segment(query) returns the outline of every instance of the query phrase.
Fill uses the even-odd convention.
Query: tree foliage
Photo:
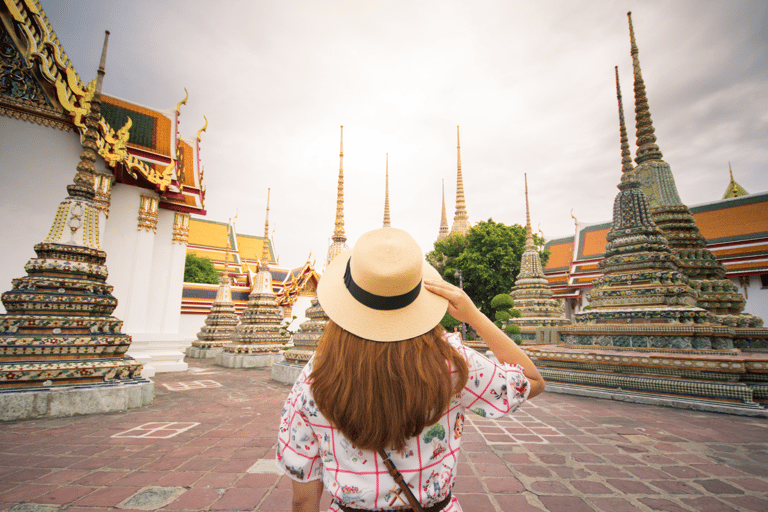
[[[185,262],[184,282],[197,283],[218,284],[219,280],[219,275],[212,263],[209,259],[198,257],[192,254],[187,254]]]
[[[458,286],[460,280],[454,275],[461,270],[466,292],[486,315],[493,318],[493,309],[490,302],[496,295],[509,293],[519,272],[521,260],[525,244],[525,228],[519,225],[508,226],[490,219],[478,223],[469,230],[466,235],[453,234],[440,241],[435,242],[434,250],[427,254],[427,259],[442,275],[449,282]],[[540,256],[545,266],[549,253],[544,251]],[[534,234],[534,242],[543,245],[543,240]]]

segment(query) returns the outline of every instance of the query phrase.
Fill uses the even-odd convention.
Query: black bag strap
[[[383,450],[379,450],[378,453],[381,457],[390,474],[401,488],[414,512],[424,512],[424,510],[404,480],[403,476]]]

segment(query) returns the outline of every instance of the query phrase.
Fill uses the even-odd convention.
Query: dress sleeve
[[[279,428],[275,462],[277,467],[293,480],[300,482],[307,482],[319,479],[322,475],[323,467],[319,451],[319,446],[311,424],[307,418],[304,408],[307,404],[314,404],[309,387],[309,375],[311,371],[311,360],[301,372],[288,397],[282,410]]]
[[[499,417],[511,411],[515,411],[528,397],[530,390],[530,384],[523,372],[523,367],[516,364],[496,363],[471,348],[461,344],[460,339],[451,335],[447,340],[461,352],[468,362],[469,370],[469,379],[461,394],[461,404],[468,409],[483,417]]]

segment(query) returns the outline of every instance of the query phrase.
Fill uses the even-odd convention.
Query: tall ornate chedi
[[[231,219],[227,227],[227,238],[224,270],[219,273],[219,285],[215,299],[205,320],[205,324],[197,334],[197,340],[193,342],[187,353],[188,357],[197,358],[214,357],[216,353],[220,352],[223,346],[231,340],[231,334],[239,322],[231,294],[231,281],[229,270],[230,237],[234,236]]]
[[[522,315],[518,318],[511,318],[510,322],[521,328],[521,340],[534,340],[537,328],[552,327],[569,324],[569,320],[565,318],[562,304],[557,300],[552,298],[553,294],[543,273],[541,261],[537,248],[534,243],[531,225],[527,185],[527,174],[525,174],[526,224],[526,242],[521,261],[520,271],[515,282],[515,286],[510,294],[515,302],[514,306]]]
[[[698,293],[697,305],[713,313],[719,323],[742,327],[751,327],[762,325],[762,320],[754,316],[741,314],[746,302],[734,283],[725,278],[725,268],[706,247],[706,241],[701,234],[689,209],[681,202],[669,164],[662,160],[662,154],[657,143],[639,62],[639,55],[632,24],[631,13],[627,13],[629,20],[631,51],[633,62],[637,147],[635,160],[637,164],[636,173],[649,204],[653,220],[663,233],[673,251],[679,258],[679,270],[690,280],[690,284]]]
[[[603,276],[595,280],[593,289],[589,292],[590,310],[576,314],[577,323],[591,322],[604,323],[627,323],[670,322],[699,323],[707,321],[709,316],[706,311],[696,306],[696,293],[690,286],[687,279],[678,269],[680,261],[669,247],[663,233],[654,223],[649,212],[648,203],[633,168],[628,143],[618,76],[616,67],[616,83],[619,106],[622,175],[618,194],[615,199],[612,226],[606,238],[605,258],[599,264]]]
[[[768,330],[730,327],[712,322],[712,314],[696,305],[697,294],[678,267],[680,260],[670,248],[662,232],[653,222],[649,206],[633,168],[626,133],[617,72],[616,82],[619,107],[622,173],[601,269],[604,275],[594,282],[589,305],[576,315],[576,324],[557,328],[562,342],[557,345],[534,345],[526,347],[526,351],[539,369],[551,391],[692,409],[768,417],[768,412],[764,407],[768,391],[768,356],[757,351],[741,351],[760,346],[768,335]]]
[[[347,249],[345,232],[344,227],[344,196],[343,153],[343,124],[341,127],[340,150],[339,156],[340,160],[337,189],[336,215],[332,242],[328,250],[326,263],[328,263],[339,254]]]
[[[437,241],[443,240],[448,236],[449,232],[449,227],[447,221],[447,215],[445,202],[444,181],[442,179],[442,206],[441,219]]]
[[[456,202],[456,206],[454,220],[450,232],[451,234],[455,233],[464,234],[470,229],[470,225],[466,208],[462,173],[459,132],[459,126],[457,126],[457,179]]]
[[[315,296],[311,301],[310,306],[305,312],[307,320],[300,325],[299,329],[293,336],[294,348],[286,351],[283,355],[287,362],[294,365],[305,364],[314,354],[318,341],[329,319]],[[340,163],[337,190],[336,215],[334,228],[333,241],[328,250],[326,265],[331,262],[334,257],[348,249],[344,228],[343,157],[343,127],[342,125],[340,153]],[[385,201],[385,222],[388,222],[388,192]],[[297,377],[291,373],[292,379],[287,379],[291,381]],[[387,156],[387,176],[388,174],[388,154]]]
[[[389,192],[388,169],[388,152],[386,155],[386,162],[385,185],[385,199],[384,210],[383,227],[391,227],[390,215],[389,198]]]
[[[139,377],[143,366],[125,354],[131,343],[131,337],[120,332],[123,322],[111,315],[117,304],[107,280],[106,253],[99,245],[99,211],[94,203],[95,189],[94,176],[98,150],[98,125],[100,117],[101,93],[109,32],[106,33],[95,89],[85,121],[85,132],[82,137],[82,150],[73,183],[67,187],[68,197],[60,203],[47,239],[33,247],[38,257],[30,259],[25,268],[28,275],[13,280],[13,289],[1,295],[7,314],[0,316],[0,390],[24,388],[30,391],[51,391],[46,388],[76,385],[75,393],[115,392],[113,407],[91,395],[80,404],[74,398],[66,410],[53,411],[51,404],[37,398],[37,409],[19,413],[18,417],[77,414],[125,409],[152,403],[151,383]],[[146,384],[150,388],[144,399],[140,389],[138,402],[116,399],[128,388],[127,384]],[[1,418],[8,419],[9,403],[14,394],[3,394],[1,407],[4,411]]]
[[[281,326],[283,315],[277,302],[272,283],[272,276],[268,267],[270,256],[268,241],[269,188],[262,257],[258,261],[258,271],[255,278],[255,284],[249,296],[246,308],[240,317],[240,322],[231,333],[231,343],[223,346],[223,353],[216,356],[216,363],[229,367],[254,366],[270,366],[276,355],[289,340],[289,336]],[[249,358],[248,356],[264,356],[270,356],[262,359]]]

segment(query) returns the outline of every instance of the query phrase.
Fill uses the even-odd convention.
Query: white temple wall
[[[748,313],[763,319],[766,326],[768,326],[768,287],[763,288],[761,278],[758,274],[751,276],[747,276],[747,284],[746,291],[738,277],[730,277],[729,279],[735,284],[742,295],[746,295],[746,303],[744,313]]]
[[[157,233],[152,258],[152,266],[150,278],[151,288],[146,301],[148,308],[147,324],[145,332],[161,334],[178,334],[180,307],[183,288],[183,277],[186,253],[186,245],[178,243],[172,243],[175,211],[160,209],[158,213]]]
[[[107,265],[110,273],[108,280],[114,287],[113,295],[118,299],[118,305],[112,315],[124,321],[123,332],[130,334],[138,332],[145,332],[147,315],[147,298],[149,291],[152,256],[155,234],[144,230],[138,231],[138,216],[140,204],[140,197],[146,190],[122,184],[114,184],[112,192],[110,212],[106,227],[103,231],[102,247],[108,252]]]
[[[0,294],[12,288],[12,279],[27,275],[24,267],[29,259],[35,257],[34,245],[43,241],[48,234],[59,204],[68,195],[66,186],[73,182],[82,147],[77,133],[44,126],[0,115],[0,214],[4,222],[0,226],[0,238],[3,247],[0,268]],[[103,162],[96,162],[98,172],[105,172]],[[5,313],[5,309],[0,304],[0,313]]]
[[[192,340],[197,340],[197,333],[200,331],[201,327],[205,325],[206,314],[191,314],[188,313],[184,314],[180,314],[178,328],[179,334],[183,339]]]

